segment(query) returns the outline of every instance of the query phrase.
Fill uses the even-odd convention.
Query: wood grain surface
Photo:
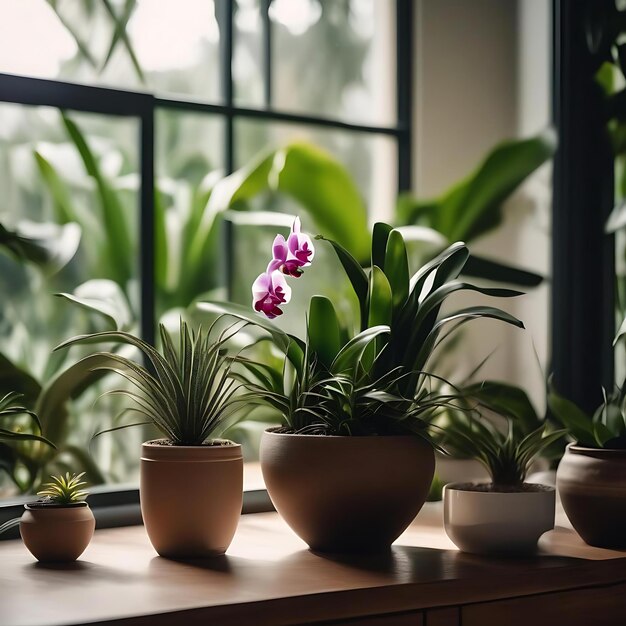
[[[96,531],[93,542],[78,562],[68,565],[45,566],[37,563],[19,541],[0,542],[0,626],[48,626],[64,624],[103,623],[159,625],[230,624],[276,625],[353,620],[353,624],[424,624],[423,610],[450,607],[449,611],[431,611],[433,623],[447,624],[461,605],[500,601],[541,594],[626,583],[626,553],[592,548],[585,545],[570,528],[561,527],[543,536],[537,556],[520,559],[493,559],[458,553],[441,528],[441,504],[429,504],[387,554],[366,557],[318,555],[310,552],[275,513],[243,515],[235,540],[226,556],[218,559],[178,562],[157,557],[141,526]],[[473,613],[463,614],[463,624],[480,624],[481,612]]]

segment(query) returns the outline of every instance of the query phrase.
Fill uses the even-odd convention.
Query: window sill
[[[173,561],[157,557],[141,526],[99,530],[80,561],[67,565],[38,565],[18,540],[0,544],[0,588],[3,592],[0,622],[17,626],[43,626],[90,623],[163,625],[168,624],[289,624],[358,619],[352,623],[383,626],[432,623],[450,626],[502,623],[510,625],[559,623],[578,624],[598,623],[593,616],[602,616],[602,624],[619,623],[626,606],[626,562],[624,553],[587,547],[571,529],[560,527],[542,537],[539,556],[521,559],[491,559],[458,553],[441,528],[441,505],[427,504],[414,523],[387,554],[372,556],[322,556],[311,553],[274,512],[243,516],[235,539],[226,556],[213,560]],[[505,622],[490,617],[508,611]]]

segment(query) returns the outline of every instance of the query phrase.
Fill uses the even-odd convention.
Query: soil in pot
[[[408,436],[339,436],[284,433],[279,430],[268,430],[263,434],[260,453],[262,471],[269,494],[277,510],[289,525],[314,551],[336,553],[385,551],[407,527],[422,507],[431,483],[434,470],[434,453],[431,445],[418,437]]]
[[[489,484],[462,483],[455,483],[444,486],[444,525],[447,535],[462,551],[479,554],[504,555],[518,555],[531,553],[536,550],[537,542],[541,535],[554,527],[555,507],[555,489],[546,485],[526,484],[516,487],[503,488]]]
[[[49,503],[40,501],[24,505],[25,511],[20,521],[20,533],[26,547],[40,562],[63,562],[74,561],[84,552],[92,538],[95,528],[95,520],[92,512],[86,502],[79,502],[71,504],[61,504]]]

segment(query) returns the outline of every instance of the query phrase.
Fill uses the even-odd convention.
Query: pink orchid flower
[[[283,314],[283,312],[279,307],[279,305],[288,303],[291,297],[291,289],[288,285],[283,275],[278,271],[272,268],[272,261],[266,272],[258,276],[252,285],[253,305],[254,309],[258,312],[262,312],[267,318],[272,319]]]
[[[278,270],[284,274],[297,278],[303,273],[301,268],[310,266],[315,253],[314,247],[311,239],[308,235],[301,233],[301,226],[299,217],[296,217],[287,240],[281,234],[277,235],[273,243],[273,259],[270,264],[271,270]]]

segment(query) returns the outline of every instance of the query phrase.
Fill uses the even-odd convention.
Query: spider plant
[[[211,337],[215,324],[206,331],[201,328],[194,332],[181,318],[178,346],[163,325],[159,325],[162,353],[144,341],[129,333],[118,331],[109,331],[75,337],[58,346],[56,350],[79,344],[90,344],[108,342],[129,344],[139,349],[148,360],[149,368],[116,353],[97,353],[107,358],[105,364],[96,368],[115,373],[130,383],[136,390],[118,389],[108,392],[127,396],[134,404],[132,411],[146,419],[137,423],[120,425],[102,432],[108,432],[132,426],[153,424],[173,445],[187,446],[202,445],[222,431],[232,422],[231,418],[239,406],[235,394],[239,385],[231,375],[231,360],[226,354],[225,343],[238,331],[231,326],[222,331],[214,342]],[[91,367],[88,357],[82,361],[86,367]]]
[[[492,480],[491,488],[495,491],[517,490],[521,488],[526,478],[530,466],[535,459],[552,444],[564,435],[564,430],[549,431],[545,422],[527,434],[517,425],[514,417],[509,414],[502,415],[506,420],[506,429],[501,429],[483,414],[484,405],[476,405],[473,410],[458,415],[445,427],[441,441],[442,446],[447,453],[453,456],[478,460],[487,470]]]
[[[68,471],[65,475],[51,476],[51,481],[43,485],[43,489],[36,494],[46,502],[57,504],[70,504],[82,502],[86,499],[88,492],[82,488],[86,486],[86,482],[81,480],[85,472],[78,474],[71,474]]]

